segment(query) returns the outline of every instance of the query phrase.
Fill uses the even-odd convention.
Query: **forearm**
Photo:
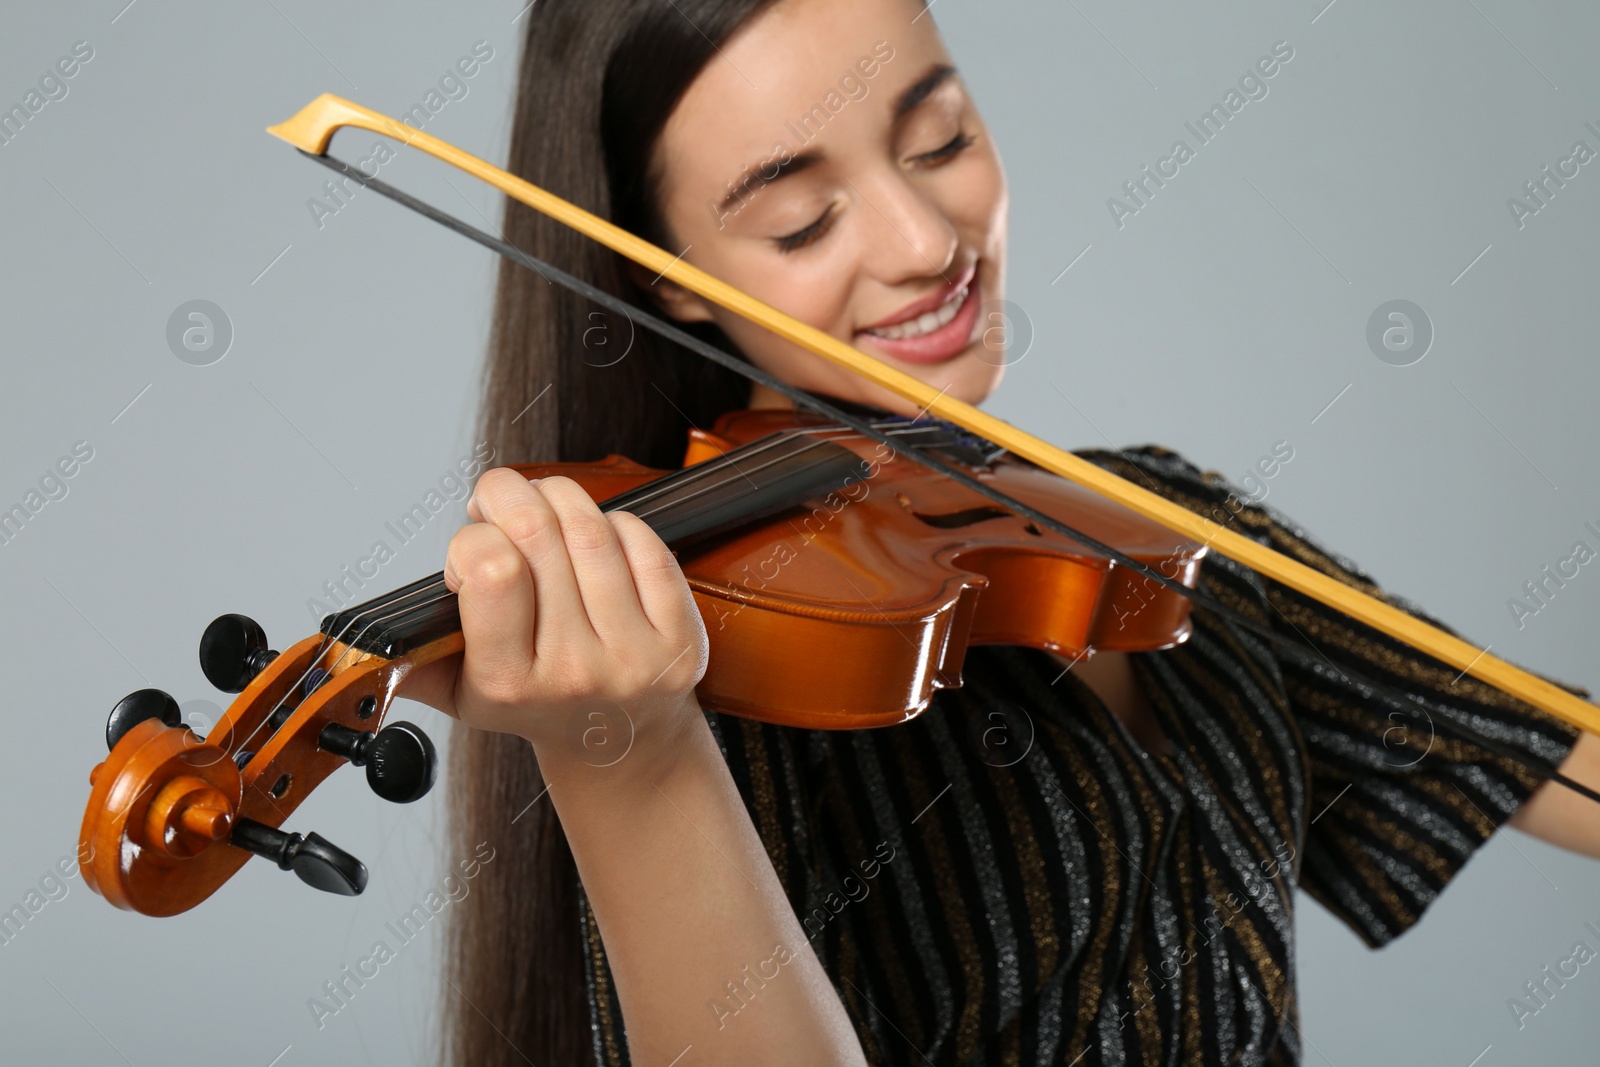
[[[1557,846],[1591,857],[1600,858],[1600,805],[1553,780],[1539,787],[1509,821],[1509,825]],[[1559,769],[1566,777],[1591,788],[1600,789],[1600,736],[1582,733]]]
[[[638,1063],[669,1064],[692,1045],[689,1061],[698,1064],[856,1064],[865,1062],[849,1020],[796,919],[703,717],[695,712],[672,747],[672,760],[650,767],[656,753],[632,752],[615,766],[549,765],[550,791],[598,923],[626,1023],[631,1058]]]

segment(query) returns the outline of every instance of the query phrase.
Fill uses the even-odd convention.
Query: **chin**
[[[975,405],[984,401],[996,390],[1004,374],[1004,353],[995,353],[979,339],[954,358],[941,365],[917,367],[913,372],[916,377],[935,388],[944,390],[944,395]]]
[[[998,388],[1004,376],[1004,365],[995,365],[1001,358],[978,345],[977,351],[963,356],[963,360],[971,359],[973,365],[949,383],[950,388],[947,394],[972,405],[979,405],[989,398]]]
[[[956,357],[937,365],[919,365],[903,364],[897,367],[939,392],[943,397],[956,399],[972,405],[980,405],[996,390],[1003,376],[1004,367],[995,365],[999,358],[976,342]],[[912,417],[922,413],[922,405],[910,401],[882,387],[859,381],[854,388],[847,391],[824,390],[854,401],[883,409],[897,415]]]

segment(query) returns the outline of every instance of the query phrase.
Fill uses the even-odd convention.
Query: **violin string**
[[[868,438],[893,447],[887,434],[819,395],[805,391],[639,307],[601,289],[337,159],[300,150],[301,154],[536,273],[603,308],[613,311],[720,366],[789,398],[796,404]],[[1015,499],[933,454],[913,447],[900,454],[1029,520],[1098,553],[1280,648],[1300,650],[1300,642],[1231,610],[1206,591],[1189,586],[1031,506]],[[1345,667],[1335,667],[1342,675],[1366,686],[1402,707],[1428,705],[1422,697],[1390,686]],[[1533,757],[1514,753],[1445,713],[1441,702],[1438,709],[1454,731],[1491,752],[1528,767]],[[1555,772],[1550,778],[1600,803],[1600,795]],[[1537,764],[1549,775],[1555,768],[1541,762]]]
[[[811,436],[817,438],[815,443],[752,468],[748,472],[731,463],[742,478],[751,473],[758,473],[763,469],[813,450],[831,442],[835,436],[850,437],[849,427],[826,427],[798,428],[779,435],[786,441],[799,436]],[[669,508],[678,506],[739,481],[737,477],[728,477],[692,492],[675,497],[649,510],[637,510],[632,506],[637,501],[630,501],[627,510],[644,520]],[[889,436],[928,432],[933,427],[907,427],[899,429],[884,429]],[[881,429],[897,425],[893,421],[886,420],[873,424]],[[821,466],[827,460],[817,460],[812,466]],[[740,459],[754,453],[737,453]],[[666,492],[679,486],[675,484],[662,490]],[[730,453],[725,457],[731,462],[735,454]]]
[[[821,431],[840,429],[835,427],[827,427],[815,432],[803,428],[785,432],[781,435],[787,441],[799,436],[813,436],[819,439],[803,448],[768,461],[747,471],[740,469],[736,464],[732,464],[740,477],[746,477],[750,473],[758,473],[764,469],[821,447],[830,440],[821,436]],[[729,477],[703,487],[693,492],[678,496],[648,511],[639,511],[632,508],[633,500],[627,510],[644,520],[668,508],[677,506],[731,484],[736,484],[739,478]],[[812,466],[819,466],[827,460],[817,460]],[[739,458],[744,458],[745,453],[739,453]],[[730,453],[727,458],[731,459],[734,454]]]
[[[249,734],[235,748],[235,752],[242,751],[268,726],[273,716],[291,695],[301,688],[314,671],[321,670],[330,676],[336,672],[345,659],[358,649],[360,641],[373,627],[403,614],[441,602],[450,594],[442,578],[410,593],[404,600],[377,605],[374,610],[392,609],[381,615],[358,612],[348,620],[337,635],[325,635],[310,663]],[[679,499],[670,500],[650,510],[634,513],[641,518],[646,518],[668,508],[735,482],[739,479],[731,476]],[[741,458],[762,453],[802,435],[802,431],[793,430],[774,435],[773,439],[755,443],[749,452],[740,453]],[[692,468],[700,480],[728,466],[738,469],[730,454]],[[331,643],[345,642],[345,650],[336,661],[324,668],[316,665]],[[819,447],[825,442],[818,441],[790,454],[772,459],[752,468],[749,473],[756,473],[784,460]],[[364,621],[360,631],[347,642],[345,637],[353,626]],[[420,602],[415,599],[426,594],[438,594]],[[667,486],[657,491],[656,496],[675,487]]]
[[[272,719],[289,698],[300,690],[305,681],[316,668],[316,663],[336,638],[325,634],[310,660],[310,665],[285,690],[251,731],[232,747],[231,754],[236,758],[240,752],[249,751],[250,744],[268,727]],[[268,737],[275,733],[277,728],[273,728]]]
[[[273,705],[252,731],[234,748],[234,752],[243,751],[270,723],[272,718],[292,694],[300,690],[314,671],[325,670],[330,676],[359,643],[371,627],[401,614],[442,601],[447,594],[435,595],[419,604],[414,598],[421,595],[435,593],[441,588],[448,589],[441,578],[413,592],[402,601],[386,601],[365,613],[359,612],[351,616],[337,634],[324,636],[309,664]],[[346,643],[346,652],[326,668],[319,667],[318,662],[331,644],[343,641],[351,628],[365,619],[365,623],[355,637]],[[750,454],[761,452],[784,442],[780,440],[760,441]],[[709,467],[726,463],[729,457],[723,456],[704,465]],[[367,618],[372,610],[392,609],[386,614]],[[697,465],[693,470],[701,478],[710,472]],[[794,437],[794,430],[775,436],[786,440]],[[655,495],[670,491],[672,486],[664,486]]]
[[[315,671],[322,670],[327,678],[332,678],[346,658],[362,651],[359,643],[371,629],[398,616],[441,602],[452,595],[441,579],[419,588],[398,601],[379,604],[364,612],[357,611],[340,629],[338,634],[325,636],[310,664],[289,688],[257,726],[235,750],[241,750],[270,723],[272,716],[292,694],[300,690]],[[324,668],[317,664],[330,644],[344,643],[345,647],[337,659]],[[346,641],[346,636],[358,622],[363,623],[359,631]],[[312,695],[304,692],[302,699]],[[428,599],[416,599],[426,595]]]
[[[348,620],[337,635],[325,635],[304,671],[285,691],[256,726],[234,749],[234,753],[247,750],[248,745],[269,725],[273,717],[290,696],[300,691],[313,672],[323,669],[317,665],[323,655],[332,644],[339,643],[362,616],[358,613]],[[368,627],[364,627],[352,642],[347,644],[345,653],[325,670],[330,677],[345,656],[355,647],[354,641],[359,641]],[[309,697],[310,693],[302,693],[302,700]]]
[[[243,751],[268,724],[289,697],[300,691],[313,672],[321,670],[330,678],[348,656],[360,651],[359,643],[370,629],[399,615],[440,602],[450,594],[430,595],[445,585],[441,578],[413,591],[403,598],[393,601],[386,600],[364,611],[358,611],[334,634],[325,635],[308,665],[243,741],[234,747],[234,752]],[[317,664],[330,645],[342,642],[347,646],[338,658],[324,669]],[[364,622],[355,636],[346,641],[351,628]],[[417,598],[429,594],[429,599],[418,602]],[[302,692],[302,700],[311,694]]]
[[[730,464],[737,474],[698,488],[691,492],[667,500],[648,510],[638,511],[631,507],[627,509],[641,519],[646,519],[670,508],[675,507],[709,493],[714,492],[728,485],[737,483],[740,479],[749,480],[748,475],[758,473],[784,461],[821,448],[827,442],[817,441],[806,445],[799,450],[770,459],[745,471],[736,464]],[[826,460],[818,459],[814,465],[819,465]]]
[[[631,504],[646,503],[660,496],[672,493],[683,486],[725,470],[730,467],[738,471],[737,460],[758,455],[788,442],[796,436],[795,431],[790,430],[777,433],[739,449],[722,453],[715,458],[663,477],[640,488],[645,491],[630,501]]]
[[[352,651],[356,651],[366,633],[372,627],[402,614],[440,602],[450,595],[445,581],[441,578],[416,590],[400,606],[387,604],[374,606],[374,610],[394,606],[394,611],[367,619],[364,613],[353,614],[336,635],[325,635],[310,663],[304,671],[266,713],[240,744],[235,745],[234,752],[243,752],[263,729],[272,721],[272,717],[288,698],[301,687],[315,670],[323,670],[331,676]],[[799,427],[781,432],[749,446],[749,451],[738,451],[738,453],[726,453],[711,461],[691,467],[699,478],[708,477],[726,466],[733,466],[735,471],[739,469],[734,462],[734,455],[742,459],[762,453],[799,437],[817,437],[822,439],[802,450],[782,456],[750,469],[750,474],[755,474],[777,462],[817,448],[826,442],[826,435],[848,434],[848,427],[824,426],[820,427]],[[639,518],[646,518],[693,498],[738,481],[737,477],[727,477],[683,498],[673,499],[649,510],[635,510],[634,514]],[[318,667],[317,663],[330,645],[342,642],[346,645],[346,651],[327,667]],[[911,426],[900,429],[888,429],[889,434],[922,434],[932,428]],[[344,640],[351,627],[365,619],[365,623],[355,637],[348,641]],[[891,427],[898,426],[896,419],[884,419],[874,425],[880,427]],[[426,593],[437,593],[427,600],[414,602],[413,598]],[[679,487],[683,482],[670,486],[663,486],[655,496]],[[663,483],[670,479],[670,474],[668,478],[661,478]],[[446,590],[442,594],[436,591],[441,589]],[[741,476],[747,472],[741,472]]]
[[[744,474],[735,461],[755,455],[801,436],[821,437],[825,434],[849,430],[844,427],[800,427],[778,433],[738,450],[724,453],[716,459],[686,469],[683,474],[697,473],[706,477],[722,468],[711,469],[712,465],[727,461],[739,474]],[[687,478],[680,482],[669,476],[658,480],[660,487],[654,491],[631,500],[628,510],[642,518],[654,513],[635,511],[633,505],[649,501],[655,497],[672,492],[689,483]],[[903,430],[889,430],[890,435],[927,432],[932,427],[910,427]],[[896,426],[900,420],[880,420],[874,424],[882,428]],[[728,482],[721,482],[709,488],[715,489]]]

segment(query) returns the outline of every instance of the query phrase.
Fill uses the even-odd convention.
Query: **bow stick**
[[[486,182],[507,195],[688,290],[917,405],[921,410],[961,427],[1049,471],[1074,482],[1289,587],[1587,732],[1600,734],[1600,708],[1555,685],[1380,600],[1271,549],[957,399],[813,327],[799,321],[623,229],[438,138],[335,95],[325,93],[290,118],[267,131],[307,153],[323,157],[334,133],[345,127],[358,128],[394,138]]]

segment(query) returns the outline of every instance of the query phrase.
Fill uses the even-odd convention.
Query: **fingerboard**
[[[602,512],[629,511],[647,523],[674,550],[828,494],[868,476],[868,462],[836,441],[804,431],[788,431],[757,440],[712,460],[673,473],[601,502]],[[440,572],[378,597],[323,618],[320,632],[364,652],[391,659],[461,629],[458,602]]]

